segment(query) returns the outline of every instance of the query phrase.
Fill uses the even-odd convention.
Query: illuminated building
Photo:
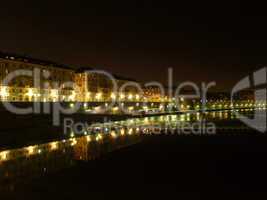
[[[59,64],[53,62],[17,55],[0,52],[0,101],[17,102],[87,102],[85,109],[92,110],[101,110],[101,106],[105,105],[107,108],[110,102],[118,102],[110,110],[114,113],[120,113],[120,109],[117,105],[122,105],[130,111],[140,110],[146,112],[163,111],[166,109],[172,109],[176,98],[171,98],[162,94],[160,88],[155,86],[144,87],[145,85],[135,80],[113,75],[108,75],[100,71],[96,71],[91,68],[80,68]],[[239,108],[246,107],[266,107],[266,101],[260,101],[256,102],[252,100],[245,100],[240,98],[233,104],[230,103],[229,95],[223,93],[219,94],[208,94],[205,107],[208,109],[229,109],[235,107]],[[181,108],[182,111],[194,108],[199,110],[201,101],[202,100],[196,99],[190,101],[181,97]],[[17,70],[21,70],[30,74],[17,76],[7,83],[3,82],[3,80]],[[38,85],[34,84],[37,81],[32,76],[37,70],[39,74]],[[139,106],[145,102],[149,102],[150,106]],[[95,103],[94,108],[90,107],[91,103]],[[108,76],[115,78],[111,80]],[[118,86],[114,89],[114,84]],[[229,105],[234,105],[233,107]]]

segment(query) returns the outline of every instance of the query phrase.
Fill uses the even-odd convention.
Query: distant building
[[[0,97],[1,101],[27,102],[36,101],[46,102],[61,101],[102,102],[107,102],[114,99],[122,101],[149,101],[154,102],[166,101],[166,99],[160,95],[160,89],[153,87],[145,87],[140,83],[135,80],[113,75],[118,88],[127,83],[128,86],[121,92],[118,91],[114,94],[112,81],[108,77],[103,74],[90,72],[85,74],[86,71],[92,71],[94,68],[79,68],[78,70],[72,67],[66,65],[58,64],[54,62],[36,59],[26,56],[0,52],[0,78],[1,82],[0,89]],[[33,77],[27,76],[19,76],[11,81],[10,81],[8,85],[4,84],[3,81],[7,75],[17,70],[23,70],[28,70],[39,69],[42,75],[40,81],[40,87],[34,87],[34,82]],[[74,82],[77,87],[74,88],[63,84],[69,82]],[[139,85],[143,91],[142,95],[134,85]],[[56,82],[61,88],[55,87]],[[87,76],[87,86],[85,84]]]

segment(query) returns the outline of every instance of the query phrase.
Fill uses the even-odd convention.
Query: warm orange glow
[[[7,159],[9,152],[7,151],[2,151],[4,152],[0,152],[0,161],[5,161]]]
[[[51,143],[50,144],[51,150],[54,150],[58,148],[58,143],[57,142],[53,142]]]

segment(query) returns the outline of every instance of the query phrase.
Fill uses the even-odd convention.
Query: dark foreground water
[[[266,192],[267,168],[267,164],[265,160],[267,155],[267,137],[263,136],[192,136],[154,136],[145,139],[143,142],[120,150],[109,154],[98,160],[89,162],[79,161],[76,166],[50,174],[44,177],[35,179],[31,182],[20,187],[16,193],[9,194],[8,197],[19,198],[23,195],[29,199],[62,199],[71,198],[73,199],[86,197],[86,199],[111,198],[111,197],[127,199],[130,197],[160,197],[169,199],[171,195],[175,195],[176,198],[193,197],[199,198],[207,195],[216,199],[225,199],[226,195],[232,198],[251,195],[254,197]]]
[[[265,159],[267,155],[267,134],[260,134],[250,129],[244,129],[243,125],[234,121],[231,114],[218,113],[219,124],[223,129],[218,129],[215,135],[144,135],[136,137],[143,139],[132,145],[128,146],[94,159],[88,157],[88,150],[83,147],[92,146],[92,141],[87,141],[87,137],[49,143],[41,145],[27,147],[9,152],[9,154],[1,154],[2,158],[0,165],[0,183],[1,189],[8,185],[8,191],[4,190],[0,192],[1,199],[85,199],[114,198],[118,199],[141,198],[151,199],[156,197],[164,199],[204,199],[208,197],[214,199],[238,199],[245,197],[256,199],[267,192],[267,163]],[[128,137],[133,137],[134,135],[117,137],[115,146],[122,147]],[[147,123],[154,123],[158,121],[143,120]],[[170,117],[173,122],[178,119]]]

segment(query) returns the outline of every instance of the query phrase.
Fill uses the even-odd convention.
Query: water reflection
[[[12,190],[17,184],[22,183],[33,178],[42,176],[47,173],[56,171],[73,166],[77,160],[81,160],[86,161],[94,159],[104,154],[119,148],[139,142],[140,138],[135,130],[132,129],[128,131],[122,129],[120,133],[114,131],[110,134],[100,134],[87,136],[76,138],[72,138],[68,140],[57,141],[49,143],[25,147],[17,149],[7,150],[0,152],[0,190]]]
[[[94,124],[85,132],[85,136],[47,143],[23,147],[24,148],[6,150],[0,152],[0,182],[1,190],[12,190],[18,184],[33,178],[42,176],[48,173],[57,171],[74,165],[79,160],[88,161],[96,158],[104,154],[129,145],[139,142],[141,139],[140,134],[152,132],[149,128],[141,126],[148,125],[156,127],[165,123],[171,124],[200,121],[204,119],[209,121],[220,122],[224,122],[224,124],[229,121],[234,122],[236,117],[233,111],[221,111],[219,112],[191,113],[176,115],[165,115],[131,119],[101,124]],[[252,118],[254,109],[246,109],[242,110],[242,114]]]

